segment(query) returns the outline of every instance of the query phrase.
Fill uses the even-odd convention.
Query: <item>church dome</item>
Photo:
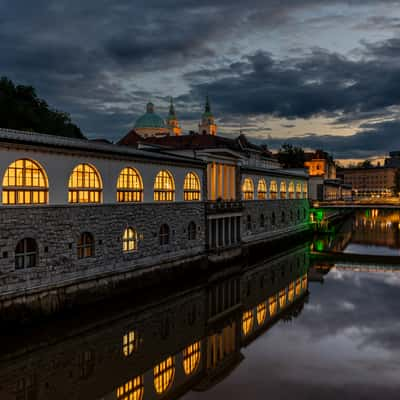
[[[159,115],[154,112],[154,106],[152,103],[148,103],[146,109],[146,113],[139,117],[136,121],[134,128],[160,128],[164,129],[166,128],[164,120]]]

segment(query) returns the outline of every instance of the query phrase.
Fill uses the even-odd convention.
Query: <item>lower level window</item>
[[[159,237],[160,244],[161,246],[166,245],[168,245],[170,241],[170,230],[168,225],[167,224],[163,224],[160,228]]]
[[[37,245],[34,239],[29,238],[25,238],[18,243],[15,250],[15,268],[17,269],[34,268],[37,264]]]
[[[78,254],[78,258],[80,259],[84,258],[93,257],[94,255],[94,239],[92,234],[86,232],[81,234],[78,244],[77,248]]]

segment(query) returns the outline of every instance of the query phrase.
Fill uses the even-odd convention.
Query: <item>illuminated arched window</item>
[[[125,357],[129,356],[138,350],[139,342],[139,338],[136,332],[132,330],[123,335],[122,344],[122,350]]]
[[[121,172],[118,178],[117,185],[117,202],[139,202],[143,201],[143,185],[141,177],[139,173],[134,169],[129,167],[125,167]]]
[[[195,173],[191,172],[186,175],[184,182],[184,200],[187,201],[196,201],[200,200],[200,181],[198,177]]]
[[[7,169],[3,178],[3,189],[2,200],[3,204],[12,204],[16,205],[31,204],[46,204],[48,201],[48,180],[44,169],[35,162],[28,159],[21,159],[13,162]]]
[[[159,241],[161,246],[166,245],[168,245],[170,241],[170,230],[168,225],[166,224],[162,224],[164,225],[161,225],[159,233]]]
[[[294,199],[294,195],[295,195],[294,193],[295,189],[294,184],[292,181],[289,184],[289,199]]]
[[[308,185],[307,183],[303,183],[303,198],[308,198]]]
[[[301,278],[298,278],[296,282],[296,286],[295,291],[296,296],[299,296],[301,293]]]
[[[260,327],[263,323],[264,323],[266,318],[267,308],[266,302],[262,302],[264,303],[260,303],[257,307],[257,322]]]
[[[85,258],[92,257],[94,256],[95,248],[95,244],[93,236],[89,233],[87,232],[83,232],[85,233],[82,233],[79,239],[77,247],[78,258],[80,259]]]
[[[277,302],[276,295],[269,297],[269,313],[271,317],[275,315],[277,311]]]
[[[188,240],[196,240],[196,226],[195,222],[191,221],[188,226]]]
[[[286,183],[285,181],[281,181],[280,186],[280,198],[282,199],[286,199],[287,191],[286,187]]]
[[[254,200],[254,186],[253,182],[251,178],[246,178],[243,183],[242,188],[243,201],[244,200]]]
[[[270,196],[273,200],[277,199],[278,188],[277,183],[274,179],[270,184]]]
[[[288,300],[290,303],[293,302],[294,298],[294,282],[292,282],[289,284],[288,293]]]
[[[279,304],[281,309],[285,307],[286,303],[286,290],[284,289],[279,292]]]
[[[258,196],[258,200],[263,200],[267,199],[267,187],[266,182],[264,179],[260,179],[258,183],[257,194]]]
[[[26,238],[17,243],[15,251],[15,269],[23,269],[36,267],[37,263],[38,250],[37,245],[35,240],[30,238]]]
[[[171,174],[165,170],[161,170],[157,175],[155,179],[154,188],[154,201],[174,201],[175,195],[175,187],[173,178]]]
[[[139,376],[130,380],[123,385],[117,388],[116,396],[118,400],[142,400],[144,392],[144,381],[143,376]]]
[[[200,362],[201,353],[200,348],[200,341],[198,341],[184,349],[183,352],[183,366],[185,374],[188,375],[192,374],[197,368]]]
[[[160,394],[164,393],[171,385],[173,381],[174,377],[175,370],[174,361],[173,357],[170,357],[163,361],[154,368],[154,384],[156,392]]]
[[[247,336],[250,332],[252,328],[253,324],[253,311],[251,310],[244,312],[242,318],[242,328],[244,336]]]
[[[302,193],[302,187],[301,183],[297,183],[296,186],[296,197],[297,199],[301,199],[302,195],[301,197]]]
[[[137,250],[138,248],[138,235],[136,231],[132,228],[128,228],[124,230],[124,231],[122,239],[122,244],[123,252],[132,252]]]
[[[100,203],[101,201],[102,185],[100,176],[94,167],[88,164],[81,164],[75,167],[69,179],[69,203]]]

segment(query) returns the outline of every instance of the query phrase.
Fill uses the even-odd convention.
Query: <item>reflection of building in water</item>
[[[51,340],[52,344],[42,347],[47,338],[30,336],[26,348],[23,337],[8,341],[7,348],[0,357],[0,399],[52,400],[77,399],[128,400],[176,398],[191,389],[206,390],[224,378],[242,359],[241,346],[246,345],[281,318],[287,319],[298,314],[307,292],[307,272],[309,260],[307,248],[303,247],[264,263],[251,267],[221,270],[208,277],[207,282],[187,290],[183,293],[171,295],[155,305],[141,306],[141,310],[122,312],[123,317],[102,318],[100,322],[79,327],[76,332],[67,332],[63,338],[55,336]]]

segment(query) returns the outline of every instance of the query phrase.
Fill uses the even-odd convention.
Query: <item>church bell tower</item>
[[[216,136],[217,132],[217,127],[213,114],[212,114],[208,95],[206,98],[205,110],[202,116],[201,122],[199,125],[199,132],[200,134]]]

